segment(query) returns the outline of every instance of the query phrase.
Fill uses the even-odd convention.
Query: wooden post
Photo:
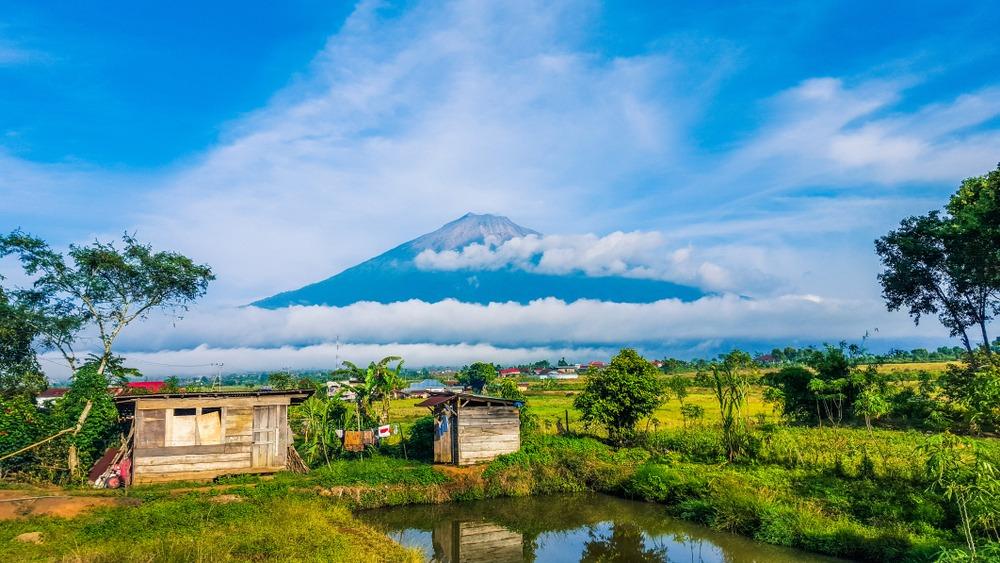
[[[564,409],[566,428],[566,433],[568,434],[571,432],[568,414],[568,409],[566,409],[565,411]]]

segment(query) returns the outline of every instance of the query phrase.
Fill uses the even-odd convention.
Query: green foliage
[[[1000,429],[1000,357],[980,351],[972,356],[970,362],[960,365],[951,365],[939,380],[943,398],[956,408],[955,415],[961,420],[963,427],[973,432],[994,431]]]
[[[508,378],[502,378],[487,384],[484,390],[487,395],[507,399],[525,401],[525,394],[519,389],[515,380]]]
[[[685,427],[689,424],[700,425],[704,417],[705,411],[703,407],[699,405],[689,404],[685,404],[680,407],[680,411],[682,415]]]
[[[162,393],[180,393],[180,388],[179,379],[175,376],[171,376],[164,379],[164,384],[162,388]]]
[[[119,425],[119,415],[112,397],[108,391],[108,378],[99,371],[100,363],[91,361],[84,364],[73,375],[69,389],[62,398],[54,402],[52,409],[52,416],[60,428],[68,428],[75,425],[87,402],[91,401],[92,407],[87,418],[79,433],[68,440],[77,447],[81,467],[88,469],[104,452],[106,448],[114,442]]]
[[[319,485],[330,486],[356,485],[361,484],[374,486],[391,485],[433,485],[446,481],[446,477],[433,469],[431,465],[382,456],[375,456],[357,460],[336,460],[309,473],[309,480]]]
[[[495,381],[499,375],[494,365],[482,362],[475,362],[462,370],[458,375],[458,381],[463,385],[471,387],[474,392],[482,392],[484,388]]]
[[[683,408],[685,400],[689,393],[688,389],[692,382],[686,377],[679,375],[674,375],[666,379],[666,388],[680,403],[682,408]]]
[[[0,397],[0,456],[12,453],[56,432],[62,428],[55,428],[52,418],[47,411],[39,410],[32,398],[22,395],[16,395],[12,397]],[[40,471],[39,463],[44,453],[35,449],[0,462],[0,474],[15,472],[28,472],[41,477],[51,477],[50,472]]]
[[[300,448],[307,463],[312,466],[322,462],[329,464],[331,459],[340,448],[340,441],[336,434],[336,430],[344,428],[347,415],[346,406],[338,399],[313,395],[307,399],[300,405],[291,409],[289,422],[295,433],[302,436]]]
[[[18,396],[33,397],[46,388],[48,383],[38,363],[32,345],[39,332],[32,322],[30,312],[22,306],[10,302],[2,287],[0,287],[0,397],[9,398]]]
[[[838,346],[827,345],[823,350],[812,350],[802,358],[809,367],[789,366],[765,377],[763,381],[770,386],[765,393],[765,399],[780,405],[783,416],[792,421],[823,424],[824,420],[833,424],[841,424],[848,414],[863,419],[869,428],[872,421],[887,415],[891,410],[892,395],[887,376],[879,372],[879,363],[865,352],[862,347],[841,342]]]
[[[343,361],[344,368],[334,371],[333,375],[346,375],[353,379],[361,380],[363,384],[350,387],[351,391],[355,393],[355,402],[357,422],[361,427],[369,427],[377,423],[381,424],[389,422],[389,408],[393,393],[402,386],[403,359],[397,356],[388,356],[383,358],[378,362],[371,362],[366,369],[362,369],[351,362]],[[373,404],[376,399],[380,401],[381,411],[377,418],[373,415]],[[389,364],[397,361],[396,367],[392,368]]]
[[[574,399],[574,406],[582,412],[583,419],[587,425],[597,424],[604,427],[613,443],[622,444],[633,438],[638,421],[650,415],[663,401],[663,385],[658,375],[659,371],[633,349],[626,348],[613,358],[607,367],[589,375],[584,391]]]
[[[1000,538],[1000,514],[995,510],[1000,498],[1000,480],[993,461],[976,442],[960,438],[947,432],[929,437],[921,451],[927,455],[926,470],[933,488],[940,490],[947,499],[955,504],[959,513],[961,529],[972,560],[976,559],[978,535],[989,539]]]
[[[751,454],[755,439],[748,426],[746,408],[751,384],[759,379],[759,370],[750,355],[742,351],[734,350],[711,365],[715,394],[719,404],[722,422],[723,439],[729,461]]]
[[[428,462],[433,460],[434,420],[434,416],[428,415],[416,420],[411,426],[408,434],[405,439],[406,447],[406,453],[410,458]]]
[[[293,374],[286,372],[275,372],[268,374],[267,381],[269,386],[276,390],[284,390],[293,389],[295,386],[295,380]]]

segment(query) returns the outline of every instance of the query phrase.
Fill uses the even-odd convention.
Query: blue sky
[[[964,177],[985,173],[1000,161],[1000,44],[994,38],[1000,15],[991,3],[815,2],[676,3],[524,2],[308,2],[176,3],[155,7],[132,3],[43,2],[0,5],[0,226],[24,228],[60,245],[137,230],[139,237],[213,264],[220,277],[202,306],[206,331],[187,323],[156,345],[166,349],[229,350],[328,343],[329,336],[394,314],[417,318],[407,333],[358,332],[357,345],[383,346],[426,339],[425,358],[464,359],[452,346],[483,345],[545,349],[554,335],[530,329],[523,341],[512,341],[470,324],[463,336],[437,333],[430,326],[450,309],[337,310],[257,319],[271,340],[250,339],[231,327],[248,323],[236,305],[320,279],[470,211],[498,213],[547,234],[577,236],[640,231],[645,264],[665,277],[751,297],[774,316],[751,323],[760,338],[810,342],[855,336],[877,327],[888,343],[944,340],[937,327],[912,328],[906,318],[880,309],[871,241],[906,215],[937,207]],[[682,310],[621,311],[621,325],[641,326],[655,315],[670,314],[673,326],[710,318],[705,330],[660,330],[654,339],[686,355],[749,338],[747,306],[715,300]],[[467,317],[495,324],[499,314],[525,319],[555,314],[569,323],[588,318],[580,308],[555,304],[510,311],[467,311]],[[124,345],[138,348],[159,325],[155,320]],[[580,335],[583,346],[611,346],[592,335]],[[622,344],[637,335],[609,327]],[[0,264],[0,271],[16,280],[11,264]]]

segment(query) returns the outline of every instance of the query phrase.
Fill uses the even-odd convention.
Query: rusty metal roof
[[[515,406],[521,406],[521,401],[468,393],[447,393],[445,394],[435,394],[421,402],[414,405],[420,407],[434,407],[447,402],[460,398],[465,399],[473,403],[487,404],[490,403],[497,403]]]
[[[428,398],[421,402],[416,404],[415,406],[420,407],[432,407],[446,402],[450,400],[455,396],[452,395],[436,395]]]

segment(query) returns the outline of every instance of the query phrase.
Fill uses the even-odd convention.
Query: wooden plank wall
[[[467,407],[459,409],[458,426],[458,465],[467,465],[491,460],[499,455],[518,451],[520,447],[520,422],[517,408],[502,406],[491,406],[489,407]]]
[[[286,448],[290,436],[287,426],[287,405],[270,406],[279,415],[275,421],[279,443],[276,448],[279,453],[267,460],[272,464],[267,467],[253,467],[252,458],[254,419],[254,406],[243,398],[231,403],[217,400],[209,403],[199,399],[200,407],[224,407],[223,416],[224,439],[222,444],[177,446],[169,447],[164,445],[164,421],[166,409],[136,409],[136,435],[133,455],[134,483],[147,483],[186,479],[210,479],[220,475],[274,471],[284,466]],[[171,408],[190,408],[188,404],[171,399]],[[142,401],[150,406],[158,406],[155,401]]]

